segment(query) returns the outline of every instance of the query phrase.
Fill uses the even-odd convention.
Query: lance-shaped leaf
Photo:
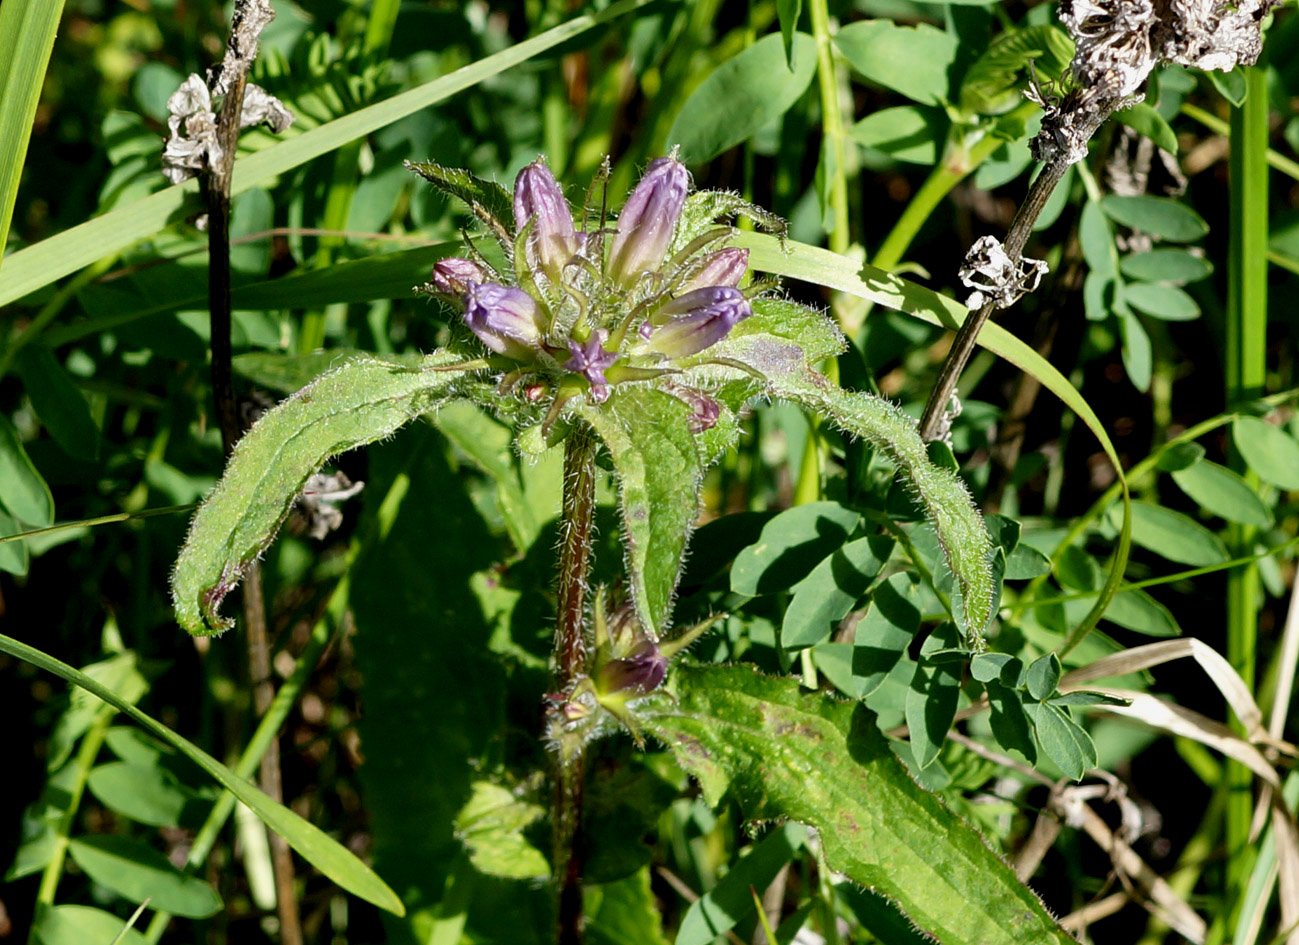
[[[618,389],[601,407],[583,407],[580,413],[607,447],[618,477],[627,568],[638,618],[649,632],[660,635],[667,627],[673,595],[681,573],[687,540],[698,512],[698,497],[702,468],[688,425],[693,410],[680,400],[664,392],[646,388]]]
[[[959,626],[976,649],[982,649],[982,632],[992,615],[998,590],[991,563],[993,547],[985,526],[964,485],[955,472],[932,463],[914,421],[891,402],[871,394],[844,391],[813,372],[772,378],[775,395],[795,401],[824,415],[839,428],[872,444],[897,465],[935,530],[948,566],[957,580],[961,601],[954,615]]]
[[[461,362],[447,351],[428,356],[418,367],[370,358],[351,361],[327,373],[266,413],[236,446],[223,477],[198,510],[172,576],[174,606],[178,622],[192,635],[227,630],[231,623],[219,614],[220,603],[273,539],[306,481],[331,457],[386,436],[446,398],[463,370],[481,367],[481,362]]]
[[[829,417],[836,426],[873,444],[900,468],[936,531],[948,565],[957,579],[961,594],[961,606],[954,616],[975,647],[981,647],[981,633],[990,618],[997,593],[991,565],[992,544],[982,520],[957,474],[933,464],[912,420],[893,404],[871,394],[843,391],[813,369],[814,364],[843,350],[843,339],[829,319],[796,305],[773,300],[754,302],[754,315],[738,324],[728,337],[700,357],[742,362],[765,376],[772,396],[794,401]],[[704,373],[711,369],[702,362],[694,371]]]
[[[792,819],[817,827],[829,866],[893,901],[919,928],[943,943],[993,945],[1066,945],[1074,940],[1054,922],[1034,893],[1017,880],[1011,868],[984,843],[977,832],[911,778],[864,707],[801,690],[796,680],[764,677],[748,667],[682,667],[673,671],[672,684],[677,701],[662,700],[641,720],[645,730],[668,744],[683,767],[699,780],[707,799],[714,804],[729,790],[752,820]]]

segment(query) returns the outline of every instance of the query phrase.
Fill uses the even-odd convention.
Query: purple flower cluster
[[[521,241],[527,277],[516,287],[482,261],[447,257],[434,266],[429,288],[462,304],[465,323],[490,351],[518,363],[517,371],[582,381],[593,404],[608,399],[611,384],[671,368],[674,362],[698,355],[721,341],[753,309],[738,285],[747,268],[748,251],[736,248],[697,252],[685,260],[671,254],[672,242],[689,193],[689,172],[672,156],[652,161],[618,217],[613,231],[579,232],[559,184],[543,161],[531,163],[516,178],[513,201],[515,231]]]

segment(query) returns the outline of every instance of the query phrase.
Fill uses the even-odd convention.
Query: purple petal
[[[461,296],[465,294],[470,283],[482,283],[487,277],[487,271],[477,263],[467,259],[456,257],[449,257],[438,261],[433,268],[430,282],[437,291],[446,295]]]
[[[464,321],[488,348],[517,360],[528,361],[533,359],[541,340],[540,312],[534,299],[521,289],[497,284],[470,282],[465,293],[466,310]]]
[[[516,227],[520,231],[530,220],[534,221],[527,246],[529,264],[540,267],[556,281],[565,264],[579,252],[582,242],[575,230],[570,207],[552,173],[544,163],[537,161],[524,168],[516,178],[513,203]]]
[[[657,270],[666,257],[676,224],[684,205],[689,185],[689,175],[684,165],[669,156],[652,161],[619,216],[609,258],[609,272],[613,279],[623,285],[632,285],[644,272]]]
[[[582,343],[570,341],[569,346],[571,354],[565,365],[566,370],[583,375],[591,386],[591,399],[596,403],[603,403],[609,396],[608,384],[604,371],[618,360],[619,354],[606,351],[603,347],[603,343],[608,337],[608,331],[601,329],[593,333],[587,341]]]
[[[683,358],[699,353],[722,340],[738,322],[752,314],[749,302],[738,289],[727,287],[712,287],[692,291],[668,303],[655,316],[654,321],[659,325],[643,348],[647,351],[659,353],[672,358]]]
[[[681,293],[708,287],[736,287],[747,269],[749,251],[743,248],[731,247],[713,253],[706,257],[702,267],[697,274],[682,286]]]

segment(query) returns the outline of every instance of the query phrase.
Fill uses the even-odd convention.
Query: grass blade
[[[546,32],[410,90],[276,144],[236,162],[231,196],[261,185],[309,161],[478,84],[588,30],[642,6],[650,0],[622,0],[597,14],[578,16]],[[13,254],[7,262],[6,277],[0,287],[0,306],[14,301],[109,254],[144,239],[201,207],[197,180],[191,180],[129,204]]]
[[[33,123],[63,6],[62,0],[10,0],[0,7],[0,141],[8,145],[0,153],[0,257],[6,245],[21,174]]]
[[[394,914],[404,915],[404,907],[395,893],[372,871],[340,844],[287,808],[272,801],[267,795],[198,747],[128,702],[83,672],[13,638],[0,634],[0,650],[56,675],[84,689],[117,709],[157,737],[171,745],[193,761],[252,810],[273,830],[283,836],[296,851],[344,889]]]

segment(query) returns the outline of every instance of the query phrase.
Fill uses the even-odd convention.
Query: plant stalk
[[[996,307],[991,302],[967,316],[958,331],[932,390],[919,426],[920,437],[929,442],[939,436],[947,408],[962,372],[973,352],[979,332]],[[1070,166],[1066,155],[1060,153],[1046,166],[1033,182],[1011,225],[1003,245],[1012,262],[1018,263],[1028,236],[1052,193]]]
[[[1227,403],[1233,406],[1262,395],[1266,377],[1268,195],[1268,95],[1265,63],[1245,69],[1246,97],[1242,105],[1231,112],[1228,290],[1225,365]],[[1228,761],[1226,772],[1227,790],[1226,831],[1227,861],[1225,910],[1229,927],[1233,927],[1256,855],[1250,843],[1250,827],[1254,804],[1252,774],[1242,764]],[[1256,565],[1229,571],[1227,582],[1227,659],[1252,691],[1254,684],[1260,582]],[[1226,535],[1229,548],[1237,557],[1252,550],[1255,529],[1233,524]],[[1229,457],[1233,466],[1257,487],[1257,479],[1245,467],[1238,454]]]
[[[587,668],[586,603],[594,524],[595,498],[595,437],[589,429],[579,428],[570,433],[565,445],[558,604],[554,662],[555,691],[567,696]],[[581,945],[583,934],[582,850],[582,824],[585,748],[580,741],[573,743],[562,743],[557,746],[553,824],[555,874],[559,884],[558,913],[558,942],[562,945]]]
[[[250,58],[233,69],[218,118],[216,135],[221,146],[222,159],[210,165],[205,181],[208,211],[209,277],[208,284],[211,345],[211,383],[225,453],[228,458],[242,433],[233,386],[231,329],[232,317],[230,249],[231,184],[248,70],[252,63]],[[275,694],[270,679],[270,652],[259,564],[252,564],[244,581],[242,607],[256,715],[263,715]],[[302,945],[303,938],[293,883],[295,870],[286,840],[274,832],[268,830],[276,890],[281,945]],[[278,740],[272,740],[261,760],[261,786],[275,802],[283,803]],[[238,23],[241,14],[237,8],[232,22]],[[236,42],[233,26],[229,43]]]

